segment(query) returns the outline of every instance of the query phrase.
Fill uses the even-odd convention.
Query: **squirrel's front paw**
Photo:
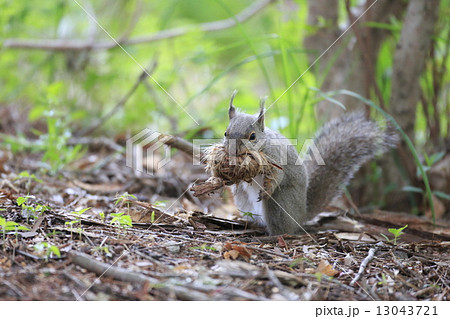
[[[263,199],[267,199],[271,196],[270,195],[266,190],[262,190],[262,188],[259,192],[258,198],[257,202],[259,202],[263,200]]]

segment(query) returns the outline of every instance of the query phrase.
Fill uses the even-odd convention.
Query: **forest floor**
[[[450,223],[440,219],[435,227],[428,218],[372,210],[364,214],[351,210],[344,215],[339,209],[326,214],[314,223],[309,234],[294,236],[267,236],[263,230],[250,225],[245,218],[238,215],[227,191],[220,197],[201,199],[193,197],[189,189],[193,182],[207,179],[202,166],[193,166],[191,157],[175,152],[172,161],[154,175],[137,176],[126,164],[125,153],[117,151],[122,147],[104,139],[87,139],[88,154],[57,175],[39,175],[41,164],[39,154],[25,153],[13,155],[7,150],[0,151],[0,215],[3,219],[5,231],[0,236],[0,300],[450,300]],[[407,226],[395,243],[388,228],[400,228]],[[28,229],[7,230],[7,222],[14,222]],[[385,234],[390,240],[386,240],[380,233]]]

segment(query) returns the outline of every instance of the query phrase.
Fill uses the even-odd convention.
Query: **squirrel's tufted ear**
[[[236,90],[234,90],[233,94],[232,94],[229,106],[229,111],[228,109],[229,116],[230,121],[236,114],[236,110],[233,104],[233,102],[234,98],[238,91]]]
[[[260,100],[260,111],[258,117],[257,122],[262,131],[264,131],[264,126],[265,128],[264,122],[264,118],[265,110],[264,105],[267,98],[267,95],[266,97],[262,97]]]

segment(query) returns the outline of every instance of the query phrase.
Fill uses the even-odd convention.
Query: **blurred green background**
[[[158,1],[130,0],[101,0],[89,1],[55,0],[33,1],[0,0],[1,13],[0,18],[0,107],[20,110],[20,121],[29,122],[34,129],[26,133],[21,125],[4,134],[22,138],[8,140],[11,147],[16,150],[30,146],[26,143],[53,129],[53,134],[67,137],[79,135],[110,111],[130,92],[144,68],[156,63],[152,77],[144,80],[130,96],[93,134],[112,137],[129,136],[147,127],[166,133],[186,137],[221,137],[226,126],[228,101],[234,89],[240,90],[234,103],[247,112],[256,112],[260,97],[268,96],[267,105],[271,105],[266,116],[266,124],[291,138],[313,136],[319,125],[316,120],[315,105],[326,97],[318,90],[333,70],[340,50],[338,45],[330,50],[326,66],[320,59],[310,70],[311,61],[322,53],[306,49],[304,40],[330,25],[328,20],[319,18],[315,26],[307,22],[309,2],[305,0],[267,1],[255,15],[244,22],[223,30],[211,32],[202,30],[202,23],[232,18],[243,10],[263,2],[228,0],[180,0]],[[430,155],[439,151],[426,145],[432,131],[424,111],[431,113],[439,112],[440,129],[437,135],[441,147],[448,136],[449,74],[445,71],[437,84],[435,79],[436,67],[449,69],[448,60],[450,0],[442,0],[432,49],[426,62],[425,70],[420,79],[424,98],[418,104],[414,136],[417,147]],[[393,58],[404,20],[393,15],[384,23],[363,20],[360,27],[383,30],[388,33],[377,54],[374,76],[381,94],[370,91],[364,96],[378,104],[389,104]],[[83,43],[92,43],[94,47],[81,50],[51,50],[17,46],[17,41],[34,41],[45,46],[47,39]],[[187,29],[184,35],[145,43],[131,44],[134,39],[174,28]],[[338,1],[338,26],[350,25],[345,1]],[[96,48],[95,44],[112,43],[109,35],[124,45],[107,49]],[[354,35],[352,29],[339,41],[350,46]],[[361,3],[355,0],[346,2],[354,10]],[[326,98],[336,108],[341,107],[329,94]],[[432,96],[437,85],[441,89],[439,96]],[[300,79],[284,94],[285,90],[301,75]],[[338,89],[352,89],[343,84]],[[407,7],[408,1],[397,0]]]

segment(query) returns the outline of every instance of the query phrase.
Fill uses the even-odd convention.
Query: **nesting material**
[[[206,149],[203,158],[206,165],[206,171],[213,176],[205,182],[193,186],[190,190],[194,191],[194,196],[198,196],[210,193],[226,185],[238,184],[242,181],[250,183],[255,176],[262,174],[271,175],[274,167],[280,168],[269,161],[264,153],[252,150],[248,151],[244,154],[236,156],[230,156],[225,149],[223,144],[216,144]]]
[[[255,177],[260,174],[266,174],[271,172],[272,165],[267,159],[264,153],[252,150],[248,151],[241,155],[235,156],[231,156],[226,152],[223,144],[216,144],[206,149],[204,157],[206,164],[206,171],[211,173],[212,176],[221,178],[228,184],[236,184],[242,181],[250,182]]]

